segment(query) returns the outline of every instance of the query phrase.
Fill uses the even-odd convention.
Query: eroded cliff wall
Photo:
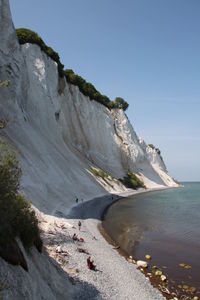
[[[65,79],[59,78],[56,63],[40,50],[39,46],[32,44],[19,45],[12,22],[7,1],[0,0],[1,24],[0,67],[0,79],[10,79],[10,86],[0,90],[0,118],[8,120],[6,128],[1,131],[1,135],[11,143],[17,151],[23,172],[22,183],[22,189],[35,206],[44,212],[53,214],[57,211],[66,210],[73,204],[76,196],[87,199],[107,193],[110,187],[102,186],[91,173],[91,166],[102,169],[116,178],[121,178],[130,170],[137,173],[144,182],[147,187],[172,186],[177,185],[167,173],[165,165],[157,152],[149,147],[142,141],[138,137],[123,110],[117,109],[110,110],[80,93],[78,87],[68,84]],[[112,189],[114,193],[124,189],[121,185]]]

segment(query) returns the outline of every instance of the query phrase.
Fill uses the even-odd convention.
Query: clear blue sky
[[[123,97],[129,104],[127,114],[135,130],[147,143],[151,143],[160,148],[170,174],[182,181],[200,181],[200,42],[200,0],[58,0],[34,0],[10,0],[12,14],[15,27],[27,27],[37,32],[49,46],[59,53],[62,62],[66,68],[71,68],[88,81],[92,82],[99,91],[113,99],[117,96]]]

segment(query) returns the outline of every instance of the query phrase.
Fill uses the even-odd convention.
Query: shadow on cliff
[[[111,194],[104,196],[95,198],[85,202],[84,201],[71,208],[70,212],[66,215],[61,213],[57,211],[56,214],[57,217],[63,217],[69,219],[83,219],[81,220],[93,218],[92,219],[102,220],[109,206],[120,199],[124,198],[126,198],[115,194]]]
[[[62,257],[60,264],[53,258],[49,256],[48,252],[44,248],[42,254],[38,254],[33,248],[30,253],[23,251],[25,257],[30,271],[26,272],[19,266],[12,267],[12,265],[7,263],[0,257],[0,282],[5,284],[1,288],[1,297],[8,299],[32,299],[36,292],[39,298],[44,299],[52,295],[52,299],[68,299],[73,300],[80,299],[84,300],[101,299],[100,294],[96,287],[89,283],[78,279],[74,275],[70,276],[62,267],[61,265],[67,264],[68,257],[65,262],[65,257]],[[29,294],[23,287],[27,285],[30,289]],[[31,287],[31,286],[32,282],[34,285],[34,292]]]

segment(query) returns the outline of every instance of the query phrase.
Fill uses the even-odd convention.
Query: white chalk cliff
[[[166,167],[157,152],[139,139],[123,110],[119,109],[110,110],[80,93],[78,87],[68,84],[65,79],[59,79],[56,63],[40,50],[39,46],[32,44],[19,45],[11,19],[7,1],[1,1],[1,43],[0,48],[1,79],[10,79],[10,85],[8,89],[0,89],[0,119],[7,119],[8,123],[2,134],[14,145],[18,153],[23,173],[22,184],[23,190],[28,198],[32,199],[33,204],[42,211],[50,213],[56,209],[62,210],[74,203],[75,196],[87,199],[106,193],[105,186],[103,188],[90,173],[92,165],[102,169],[116,178],[121,178],[130,170],[140,175],[147,187],[172,186],[177,185],[167,173]]]
[[[31,199],[34,206],[44,213],[54,215],[59,212],[67,212],[74,203],[76,197],[90,199],[110,192],[117,193],[126,189],[122,184],[107,185],[96,179],[91,170],[92,166],[103,170],[116,178],[121,178],[130,170],[138,174],[147,187],[177,186],[176,182],[168,175],[164,162],[156,150],[146,145],[136,134],[126,115],[122,109],[115,109],[111,110],[83,95],[76,86],[67,83],[65,79],[58,76],[57,64],[46,55],[37,45],[31,44],[19,45],[11,18],[8,0],[0,0],[0,80],[10,80],[9,88],[0,88],[0,119],[7,120],[7,125],[0,133],[1,137],[7,141],[13,146],[17,153],[23,173],[22,180],[22,190],[25,194],[27,199]],[[58,295],[49,295],[47,299],[60,299]],[[26,299],[37,299],[32,295]],[[39,300],[43,291],[39,291]]]

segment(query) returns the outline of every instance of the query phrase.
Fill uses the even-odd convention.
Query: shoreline
[[[101,217],[101,221],[98,225],[98,229],[101,234],[106,241],[113,247],[115,247],[113,249],[117,251],[119,255],[123,257],[127,260],[129,259],[129,254],[118,245],[107,232],[103,225],[103,222],[105,218],[105,216],[109,208],[116,202],[122,199],[123,199],[123,197],[119,197],[119,199],[115,201],[114,201],[107,206],[105,208],[103,212]],[[158,290],[165,298],[166,299],[172,299],[173,295],[166,293],[163,289],[163,292],[160,288],[161,286],[160,284],[160,280],[158,280],[158,277],[154,275],[155,276],[150,277],[149,274],[150,274],[148,268],[147,269],[143,268],[138,268],[139,271],[143,273],[150,282],[152,286]],[[125,197],[125,198],[138,195],[140,194],[149,193],[156,191],[166,190],[167,189],[171,189],[171,187],[163,187],[165,188],[143,190],[139,191],[137,191]],[[148,259],[147,262],[148,264]]]
[[[127,255],[111,243],[111,239],[109,236],[105,237],[100,230],[103,216],[110,205],[117,201],[126,197],[148,192],[159,191],[168,187],[159,189],[138,190],[136,191],[131,190],[118,194],[110,194],[93,199],[79,204],[71,209],[70,214],[61,218],[47,215],[43,215],[43,222],[41,222],[41,227],[44,233],[44,245],[50,257],[57,262],[60,266],[70,277],[74,283],[73,287],[74,291],[74,296],[70,299],[93,300],[164,300],[167,298],[150,282],[150,278],[146,277],[144,273],[139,270],[136,265],[127,261]],[[95,263],[99,272],[95,272],[88,269],[87,264],[87,258],[89,254]],[[62,245],[63,250],[67,251],[68,255],[57,254],[55,250],[58,244]],[[83,243],[73,241],[72,236],[75,233],[84,239]],[[81,220],[82,225],[80,232],[78,228],[78,221]],[[85,254],[82,250],[86,251]]]
[[[200,291],[198,288],[198,283],[188,283],[186,278],[186,284],[183,280],[181,284],[176,282],[176,285],[173,277],[170,277],[170,274],[165,274],[165,270],[163,270],[161,266],[156,268],[158,270],[160,269],[164,274],[167,280],[163,282],[161,281],[160,277],[155,275],[154,265],[150,263],[148,268],[138,268],[146,277],[150,281],[152,286],[159,290],[165,298],[170,300],[174,299],[178,300],[179,299],[193,299],[199,300]],[[114,247],[113,249],[117,250],[118,253],[131,263],[136,264],[136,261],[141,259],[138,256],[137,259],[134,257],[130,259],[131,253],[127,253],[126,250],[121,249],[119,245],[112,237],[112,235],[109,235],[109,227],[107,231],[103,224],[104,219],[107,212],[109,208],[112,204],[107,207],[106,207],[102,215],[102,222],[97,226],[100,232],[104,238],[110,245]],[[144,193],[145,191],[141,191],[130,196],[132,196]],[[151,192],[156,191],[154,190],[147,190],[146,192]],[[148,260],[144,258],[143,260],[148,263]],[[157,191],[161,191],[163,189],[155,189]],[[181,289],[181,285],[184,286],[186,287],[182,288]],[[179,186],[183,188],[183,185]],[[120,245],[123,247],[123,244]],[[162,267],[165,268],[167,267]],[[186,289],[187,286],[187,291]]]
[[[81,271],[77,277],[80,281],[84,279],[90,284],[93,284],[96,288],[97,286],[100,293],[100,298],[97,299],[122,300],[142,299],[147,300],[166,299],[166,295],[162,294],[155,284],[151,283],[149,278],[137,268],[137,266],[127,261],[127,254],[120,249],[116,249],[116,245],[109,235],[103,230],[102,221],[109,207],[117,201],[126,197],[132,196],[140,194],[169,189],[168,187],[161,188],[142,190],[124,192],[117,195],[111,194],[82,203],[72,208],[71,212],[68,217],[68,219],[75,227],[79,219],[81,219],[83,231],[81,232],[85,241],[84,245],[85,246],[97,265],[97,268],[101,269],[102,273],[97,272],[93,273],[89,270],[85,270],[88,276],[82,276]],[[97,284],[96,286],[96,277],[101,279],[101,285]],[[81,270],[86,268],[81,262]],[[92,240],[94,236],[96,240]],[[94,297],[89,299],[96,299]],[[101,277],[103,276],[103,282]]]

